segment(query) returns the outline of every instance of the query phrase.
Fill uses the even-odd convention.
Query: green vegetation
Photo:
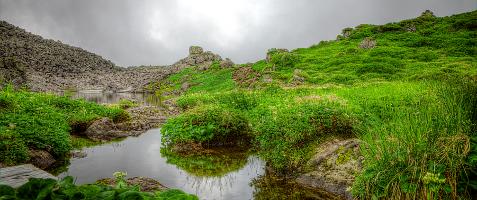
[[[68,154],[72,147],[71,133],[84,131],[93,120],[103,117],[108,117],[116,121],[126,120],[130,117],[123,109],[117,108],[110,108],[82,100],[72,100],[66,96],[57,96],[52,94],[40,93],[36,93],[20,90],[15,90],[9,86],[0,91],[0,162],[9,165],[25,162],[28,160],[28,150],[31,149],[47,151],[57,158],[61,158]],[[73,145],[78,146],[82,143],[75,139]]]
[[[383,25],[361,25],[355,28],[346,28],[336,41],[324,41],[310,47],[288,51],[273,49],[268,52],[267,58],[249,66],[262,77],[253,81],[259,83],[253,89],[234,82],[234,72],[243,69],[221,69],[214,67],[205,71],[189,68],[169,77],[163,84],[170,92],[180,90],[182,95],[175,100],[184,113],[169,121],[164,127],[165,143],[198,142],[207,142],[246,135],[261,156],[278,171],[290,173],[299,172],[304,163],[312,156],[314,148],[328,136],[355,137],[361,139],[361,148],[364,159],[363,170],[357,177],[352,189],[353,195],[365,199],[393,198],[400,199],[433,199],[468,198],[477,188],[475,180],[477,169],[477,127],[477,11],[440,18],[427,11],[419,18]],[[364,39],[376,43],[365,48],[360,47]],[[185,91],[181,86],[184,82],[193,83]],[[230,116],[238,119],[230,121]]]
[[[164,191],[150,192],[141,192],[139,186],[129,186],[124,179],[124,173],[119,173],[115,173],[116,181],[116,186],[113,187],[100,184],[91,184],[76,186],[73,182],[73,177],[69,176],[60,181],[57,181],[53,179],[43,179],[31,178],[27,183],[16,189],[10,187],[5,185],[0,185],[0,199],[9,199],[13,200],[18,199],[81,199],[87,200],[100,199],[109,199],[128,200],[132,199],[143,200],[194,200],[199,199],[194,195],[187,194],[177,189],[169,189]]]

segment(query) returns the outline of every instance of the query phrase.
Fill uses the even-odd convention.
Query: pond
[[[254,154],[242,149],[217,149],[204,155],[189,155],[185,156],[176,154],[166,148],[162,148],[160,129],[152,129],[137,137],[130,137],[118,142],[109,143],[82,149],[87,156],[83,158],[72,158],[68,164],[53,170],[60,173],[58,177],[73,176],[78,184],[93,183],[99,179],[111,177],[114,172],[119,171],[127,172],[128,177],[146,177],[156,179],[165,186],[171,188],[177,188],[189,193],[195,194],[201,199],[226,199],[230,200],[255,199],[330,199],[330,195],[321,191],[309,190],[274,175],[265,169],[266,163]],[[72,98],[80,98],[98,103],[116,103],[121,99],[132,99],[147,105],[160,105],[160,98],[152,94],[128,93],[104,93],[92,91],[83,91],[71,94]]]
[[[234,157],[227,162],[211,162],[210,165],[226,165],[224,166],[208,166],[211,159],[202,159],[198,158],[194,159],[186,158],[181,163],[177,161],[177,157],[167,155],[167,153],[161,153],[161,138],[160,129],[152,129],[138,137],[130,137],[120,142],[107,144],[83,149],[87,156],[83,158],[74,158],[70,160],[70,164],[67,171],[60,174],[59,177],[74,176],[77,184],[92,183],[99,179],[112,176],[115,171],[122,171],[127,172],[129,178],[138,176],[149,177],[157,180],[167,187],[172,188],[178,188],[190,193],[196,194],[201,199],[253,199],[254,188],[250,185],[251,181],[264,173],[264,167],[265,163],[256,156],[250,155],[238,158]],[[216,171],[220,174],[209,173],[204,168],[211,169],[211,171]],[[213,170],[218,168],[221,170]]]

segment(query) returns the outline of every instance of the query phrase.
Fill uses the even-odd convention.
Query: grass
[[[351,190],[354,196],[365,199],[443,199],[468,198],[476,191],[477,153],[476,147],[477,95],[477,11],[446,17],[436,17],[427,12],[418,18],[382,25],[363,25],[353,28],[347,28],[335,41],[323,41],[308,48],[295,49],[290,52],[273,49],[268,52],[268,59],[256,62],[250,66],[262,76],[270,76],[272,81],[254,88],[242,87],[231,78],[235,69],[221,69],[214,67],[206,71],[189,68],[169,77],[164,83],[172,92],[186,81],[193,84],[176,99],[177,105],[183,110],[182,114],[166,123],[167,134],[173,136],[177,144],[183,141],[205,142],[215,138],[214,134],[206,134],[223,122],[228,125],[216,135],[231,135],[230,139],[239,133],[237,127],[247,123],[247,135],[261,157],[277,170],[293,174],[299,172],[304,163],[311,157],[314,149],[322,140],[329,136],[358,137],[361,141],[361,153],[364,158],[363,171],[357,175]],[[369,49],[359,48],[360,44],[366,37],[376,41],[376,47]],[[227,116],[239,116],[236,123],[231,123]],[[222,109],[226,114],[209,117]],[[303,81],[297,82],[296,75]]]
[[[67,155],[74,145],[77,146],[82,143],[75,139],[72,144],[71,133],[84,131],[92,121],[102,117],[108,117],[116,121],[127,120],[129,116],[123,109],[117,108],[110,108],[82,100],[72,100],[66,96],[57,96],[52,94],[42,93],[36,93],[20,90],[15,90],[9,86],[0,91],[0,162],[10,165],[26,162],[28,159],[28,149],[44,150],[50,153],[58,159]]]

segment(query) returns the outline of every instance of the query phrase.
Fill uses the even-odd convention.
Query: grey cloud
[[[251,62],[264,58],[266,50],[273,47],[294,48],[307,47],[322,40],[334,39],[344,27],[352,27],[363,23],[380,24],[415,17],[425,10],[430,8],[437,16],[442,16],[471,11],[477,9],[477,2],[472,0],[318,0],[200,0],[83,0],[0,0],[0,18],[46,38],[58,40],[97,53],[121,66],[140,65],[161,65],[170,64],[187,55],[187,48],[191,45],[200,45],[207,49],[240,63]]]

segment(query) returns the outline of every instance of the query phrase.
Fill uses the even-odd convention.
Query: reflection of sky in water
[[[147,105],[158,105],[160,102],[160,98],[155,95],[156,94],[142,93],[106,93],[94,91],[82,91],[73,93],[72,98],[77,99],[83,99],[94,102],[99,103],[117,103],[119,100],[124,99],[137,100],[135,101],[141,102]]]
[[[166,158],[161,157],[160,149],[161,145],[161,140],[160,129],[153,129],[138,137],[131,137],[121,142],[108,144],[84,149],[88,156],[84,158],[72,159],[68,171],[59,175],[62,177],[69,175],[74,176],[78,184],[87,183],[91,183],[101,178],[110,177],[116,171],[126,171],[129,177],[141,176],[153,178],[160,181],[164,185],[171,188],[178,188],[190,193],[196,194],[202,199],[252,199],[253,195],[253,189],[250,185],[251,180],[264,173],[264,162],[258,158],[253,156],[249,157],[246,165],[241,169],[221,177],[199,177],[191,175],[171,164],[166,164]]]

